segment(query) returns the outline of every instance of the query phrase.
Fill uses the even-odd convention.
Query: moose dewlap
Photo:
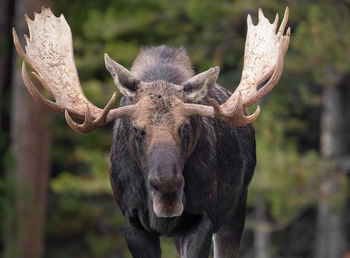
[[[86,133],[115,120],[112,146],[110,179],[116,199],[125,218],[125,236],[133,257],[161,257],[159,236],[173,236],[180,257],[208,257],[212,239],[214,244],[214,258],[236,257],[244,226],[247,189],[255,168],[255,135],[251,125],[259,115],[260,109],[249,115],[246,109],[272,90],[282,74],[284,57],[289,45],[290,28],[285,32],[289,12],[287,7],[278,31],[278,13],[272,25],[264,16],[260,8],[258,25],[253,25],[250,15],[247,19],[248,29],[245,47],[243,72],[240,83],[232,94],[216,83],[219,73],[219,66],[195,75],[189,58],[184,48],[175,48],[167,46],[142,48],[129,71],[105,54],[105,64],[123,98],[119,108],[111,109],[116,99],[115,93],[103,109],[96,107],[85,97],[80,84],[74,59],[71,31],[63,15],[55,17],[50,9],[44,9],[31,20],[26,16],[30,37],[25,36],[27,44],[24,51],[21,47],[16,33],[13,28],[14,43],[18,53],[23,59],[22,74],[25,85],[34,99],[55,112],[64,113],[68,124],[76,131]],[[56,101],[52,102],[44,97],[30,79],[25,64],[31,67],[36,78],[52,95]],[[84,124],[77,124],[70,116],[85,119]]]

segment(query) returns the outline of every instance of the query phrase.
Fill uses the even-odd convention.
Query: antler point
[[[116,99],[117,95],[117,92],[114,92],[111,98],[113,102],[114,103]]]
[[[211,75],[215,73],[218,73],[220,70],[219,66],[215,66],[215,67],[210,68],[209,73]]]
[[[18,37],[15,27],[12,28],[12,34],[14,39],[14,43],[16,46],[16,42],[18,45],[19,41],[18,43]]]
[[[274,30],[273,30],[275,34],[277,26],[278,25],[279,15],[280,14],[276,13],[275,19],[273,23],[274,28],[273,26]]]
[[[247,19],[247,23],[248,27],[252,25],[252,19],[250,14],[248,14]]]
[[[28,24],[32,23],[33,21],[33,19],[32,21],[26,13],[25,12],[24,16],[27,23]]]
[[[69,114],[69,113],[66,109],[65,111],[65,118],[69,126],[75,131],[81,133],[81,131],[79,129],[79,124],[78,124],[75,122],[74,121]]]
[[[112,61],[110,57],[106,52],[104,55],[104,58],[105,62],[111,62]]]
[[[291,29],[292,28],[288,27],[287,32],[287,36],[289,37],[291,33]]]
[[[264,17],[264,16],[263,12],[261,8],[259,8],[258,11],[258,15],[259,21],[263,19]]]
[[[287,5],[285,12],[286,17],[288,20],[289,14],[289,8]]]

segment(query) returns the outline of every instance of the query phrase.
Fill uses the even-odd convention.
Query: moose
[[[31,37],[25,36],[27,44],[24,51],[20,44],[15,29],[13,29],[14,44],[19,55],[24,61],[22,65],[22,75],[26,87],[35,100],[55,112],[64,113],[68,125],[78,132],[87,133],[110,122],[114,122],[111,162],[110,179],[115,197],[125,218],[125,237],[133,257],[161,258],[160,236],[172,237],[181,258],[209,257],[212,240],[215,258],[237,257],[245,220],[247,189],[253,175],[256,163],[254,122],[260,113],[259,105],[253,114],[248,113],[247,108],[271,91],[279,80],[282,73],[284,57],[289,45],[290,29],[285,30],[289,14],[287,6],[281,24],[277,32],[278,18],[271,24],[259,8],[258,24],[254,25],[249,14],[247,20],[248,30],[245,44],[244,63],[241,80],[233,94],[216,83],[220,67],[215,67],[195,75],[191,62],[184,48],[162,46],[142,48],[129,71],[105,54],[105,64],[123,98],[118,108],[111,109],[117,97],[115,92],[103,110],[97,107],[85,97],[80,84],[74,59],[71,30],[63,15],[57,17],[46,7],[32,20],[25,15]],[[33,75],[53,97],[55,102],[45,98],[27,74],[26,63],[31,67]],[[85,120],[82,124],[75,122],[70,116]]]

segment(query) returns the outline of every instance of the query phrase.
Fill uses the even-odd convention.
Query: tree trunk
[[[8,49],[9,43],[9,38],[10,16],[10,4],[8,0],[3,0],[0,4],[0,67],[1,71],[8,71],[7,67],[9,58],[9,53]],[[1,100],[3,90],[5,85],[7,74],[6,72],[1,72],[0,75],[0,98]],[[1,122],[1,117],[0,120]]]
[[[50,143],[50,136],[47,126],[48,115],[46,110],[37,104],[28,93],[23,83],[19,67],[19,62],[17,53],[13,53],[12,88],[11,147],[16,162],[15,167],[10,176],[12,181],[12,210],[7,217],[7,223],[5,235],[5,258],[18,258],[22,257],[31,258],[38,258],[42,256],[44,244],[44,228],[46,213],[46,205],[48,182],[50,167],[49,155]],[[17,0],[15,3],[14,25],[20,37],[27,32],[27,27],[23,15],[26,13],[33,18],[33,11],[40,12],[41,5],[46,3],[42,0]]]
[[[3,164],[6,150],[8,149],[9,140],[8,136],[9,130],[9,121],[8,102],[6,101],[8,97],[8,93],[10,92],[11,78],[11,68],[12,64],[11,60],[12,46],[10,42],[10,30],[9,30],[13,13],[13,6],[12,1],[8,0],[0,1],[0,72],[0,137],[0,177],[4,176],[5,168]]]
[[[266,226],[268,223],[266,213],[266,206],[264,198],[257,196],[255,202],[255,216],[257,223],[257,225],[254,230],[254,258],[268,258],[270,257],[269,253],[270,233],[267,227]]]
[[[336,164],[336,159],[349,155],[350,142],[350,121],[349,117],[343,117],[350,111],[347,105],[350,95],[347,78],[341,84],[336,87],[325,88],[323,92],[323,109],[321,125],[321,155],[326,158],[335,162],[334,168],[327,171],[321,183],[320,189],[321,195],[318,206],[317,232],[314,258],[343,258],[346,252],[345,219],[346,196],[343,183],[346,179],[344,171]]]

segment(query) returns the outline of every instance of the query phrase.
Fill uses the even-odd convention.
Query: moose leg
[[[211,240],[213,232],[212,225],[208,218],[204,217],[200,223],[195,227],[190,229],[182,235],[176,236],[174,239],[177,250],[181,258],[205,258],[209,256],[210,249],[211,245]]]
[[[161,258],[161,253],[159,237],[144,230],[139,222],[133,219],[127,219],[126,217],[124,227],[126,240],[131,253],[134,258]]]
[[[219,229],[213,236],[214,250],[214,258],[234,258],[238,257],[239,249],[241,238],[243,231],[245,222],[246,204],[246,195],[245,193],[240,202],[234,209],[227,217],[224,222]]]

